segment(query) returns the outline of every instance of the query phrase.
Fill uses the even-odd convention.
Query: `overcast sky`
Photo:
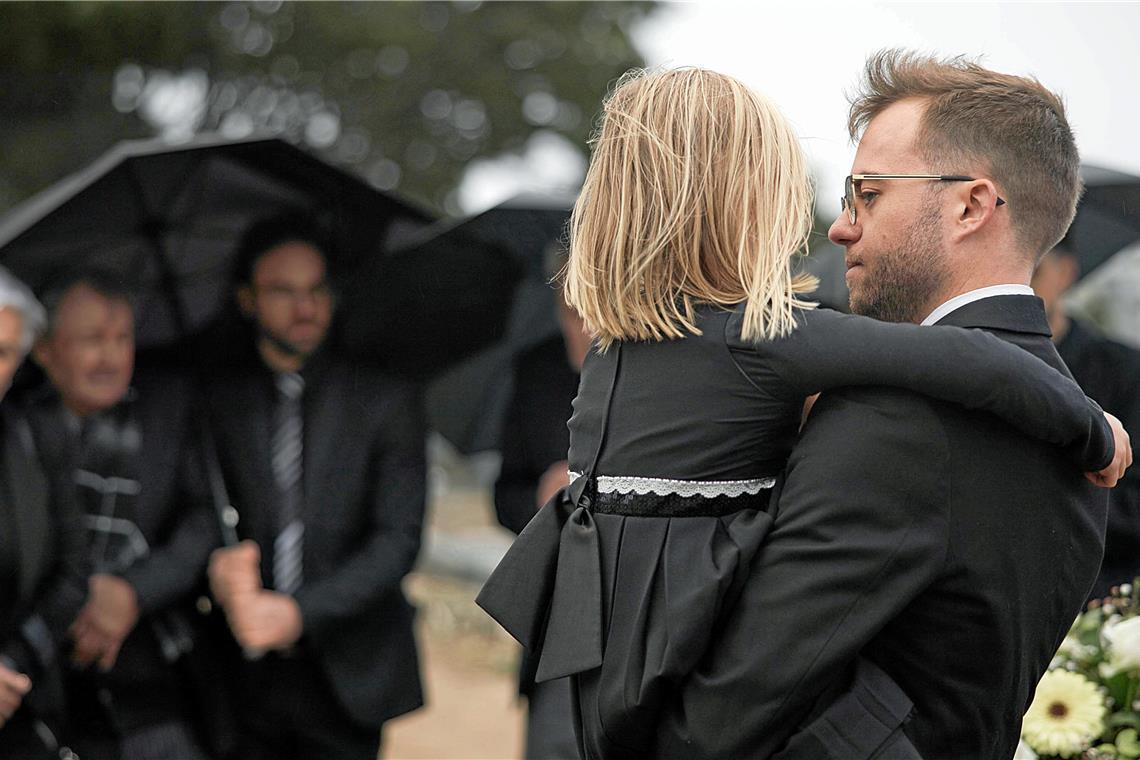
[[[637,44],[651,64],[706,66],[736,76],[776,101],[795,124],[820,178],[820,208],[829,215],[838,211],[838,198],[854,152],[844,129],[847,105],[844,93],[854,85],[867,54],[885,47],[903,47],[949,55],[982,55],[985,66],[1009,73],[1031,74],[1064,97],[1083,160],[1140,175],[1140,3],[969,3],[891,4],[848,1],[834,4],[795,2],[778,4],[710,2],[669,4],[638,31]]]

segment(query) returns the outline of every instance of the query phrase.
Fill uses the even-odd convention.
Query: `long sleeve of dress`
[[[799,397],[839,387],[877,385],[900,387],[967,407],[994,413],[1028,435],[1061,446],[1082,469],[1093,472],[1107,466],[1114,454],[1113,436],[1101,410],[1072,379],[1033,354],[983,331],[945,326],[930,327],[886,322],[822,309],[801,312],[797,330],[774,341],[746,342],[740,338],[740,314],[734,314],[727,324],[729,350],[740,369],[758,389],[776,396]]]

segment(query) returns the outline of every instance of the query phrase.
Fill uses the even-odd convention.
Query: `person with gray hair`
[[[84,533],[75,513],[72,488],[63,473],[50,473],[43,469],[27,422],[10,402],[0,404],[0,523],[0,758],[62,757],[56,736],[62,721],[61,647],[85,597]],[[0,266],[0,397],[6,394],[15,373],[45,325],[44,310],[27,286]]]
[[[218,541],[201,474],[193,390],[189,379],[169,372],[136,369],[133,295],[117,274],[98,270],[77,270],[66,273],[44,291],[49,326],[32,351],[50,382],[30,396],[28,414],[35,439],[51,472],[66,475],[82,516],[85,540],[83,552],[91,566],[87,601],[70,624],[71,654],[64,681],[75,748],[85,760],[154,760],[167,757],[202,760],[211,736],[203,718],[213,700],[187,672],[203,673],[198,656],[204,636],[195,604],[209,553]]]
[[[19,344],[21,362],[30,351],[35,341],[46,327],[46,312],[29,287],[0,265],[0,311],[7,310],[20,317]]]

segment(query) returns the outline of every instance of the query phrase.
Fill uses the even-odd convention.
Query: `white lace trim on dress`
[[[607,476],[601,475],[596,477],[598,491],[602,493],[633,493],[645,495],[651,494],[661,496],[675,495],[685,497],[699,496],[704,498],[731,497],[757,494],[761,491],[773,488],[777,479],[773,477],[745,480],[687,480],[647,477],[625,476]],[[581,473],[570,471],[569,475],[571,482],[581,477]]]

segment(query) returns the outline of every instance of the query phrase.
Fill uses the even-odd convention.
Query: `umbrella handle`
[[[204,420],[201,431],[203,450],[213,505],[217,517],[223,545],[228,547],[237,545],[240,539],[236,529],[241,519],[238,510],[231,504],[222,473],[214,439],[208,426]],[[243,647],[242,651],[244,659],[255,662],[264,656],[264,651]]]

